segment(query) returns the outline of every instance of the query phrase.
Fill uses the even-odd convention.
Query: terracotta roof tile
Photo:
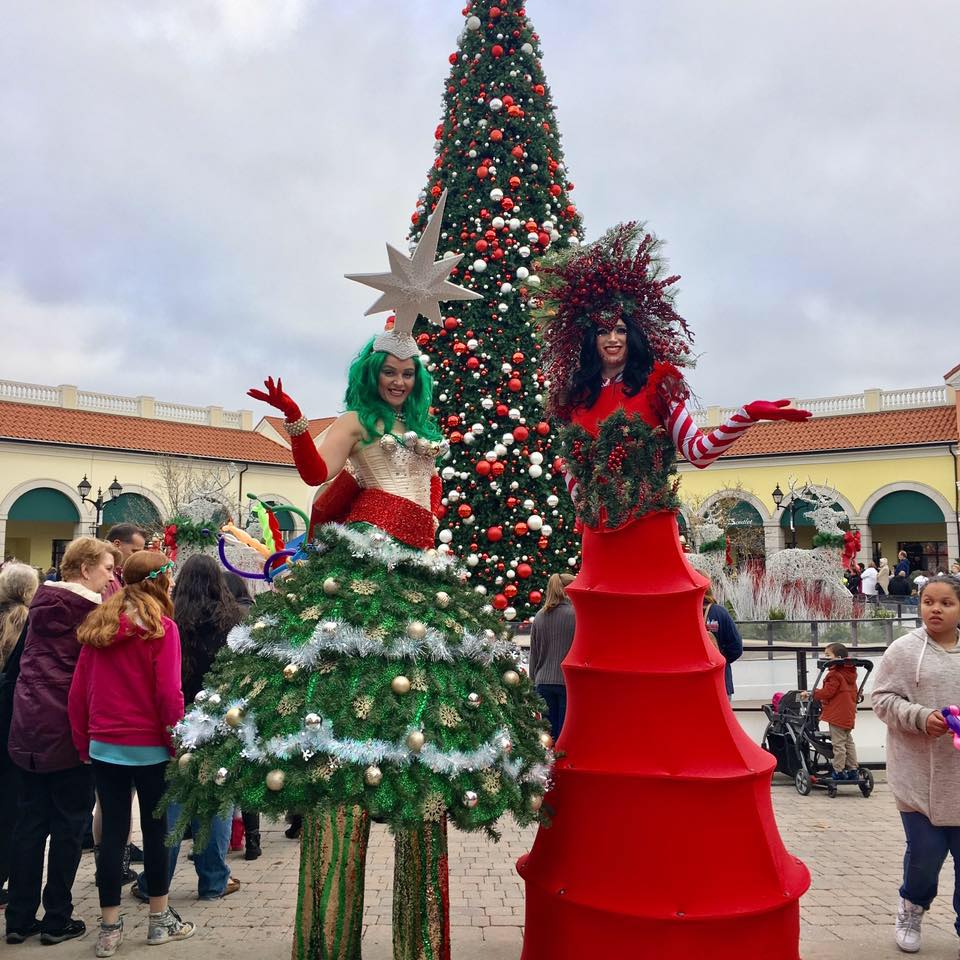
[[[292,457],[288,449],[256,432],[46,406],[4,402],[0,402],[0,438],[79,446],[138,451],[152,453],[204,457],[245,462],[292,465]]]
[[[814,418],[802,423],[766,422],[755,425],[726,453],[728,457],[753,456],[929,444],[958,441],[958,415],[955,406],[938,407]]]

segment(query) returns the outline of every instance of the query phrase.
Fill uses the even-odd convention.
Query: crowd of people
[[[55,578],[44,579],[28,564],[6,561],[0,571],[0,812],[12,829],[0,830],[0,904],[5,905],[6,943],[19,944],[38,934],[42,944],[54,945],[86,934],[86,923],[74,915],[73,890],[84,846],[93,847],[101,916],[95,952],[98,957],[113,956],[123,939],[122,884],[132,881],[130,895],[149,904],[147,944],[155,945],[190,938],[196,929],[169,905],[168,894],[180,847],[166,847],[167,824],[176,820],[176,808],[168,809],[166,821],[156,816],[165,787],[165,772],[173,750],[171,731],[202,686],[202,679],[232,627],[242,620],[253,601],[242,579],[227,573],[211,558],[200,554],[187,559],[174,582],[172,562],[159,550],[146,549],[146,534],[131,524],[118,524],[102,539],[85,535],[68,544]],[[192,854],[200,899],[218,899],[240,888],[226,862],[232,820],[219,818],[210,824],[194,824],[194,836],[209,835],[210,840]],[[247,860],[260,856],[259,818],[255,812],[243,812]],[[142,851],[130,841],[132,797],[139,805]],[[129,868],[133,859],[144,863],[139,876]]]

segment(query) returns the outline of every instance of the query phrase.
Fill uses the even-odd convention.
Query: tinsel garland
[[[378,530],[326,525],[306,555],[269,593],[260,594],[248,621],[231,634],[228,645],[220,651],[194,705],[174,732],[179,758],[171,765],[167,800],[183,804],[182,828],[192,815],[202,820],[232,803],[278,816],[288,810],[308,811],[339,804],[356,805],[387,820],[394,828],[410,828],[442,812],[464,829],[488,828],[508,809],[521,824],[539,819],[541,798],[550,787],[551,742],[544,722],[535,716],[544,709],[528,678],[520,671],[508,628],[487,604],[486,597],[464,586],[452,560],[396,545]]]
[[[604,524],[610,529],[654,511],[677,508],[679,504],[677,493],[679,481],[674,472],[676,453],[667,431],[661,426],[651,427],[641,417],[620,409],[601,422],[597,437],[591,436],[582,426],[571,424],[562,429],[561,440],[567,469],[575,479],[579,489],[575,504],[578,516],[586,526],[595,527]]]

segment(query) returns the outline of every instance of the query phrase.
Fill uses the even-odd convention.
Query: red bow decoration
[[[843,536],[844,550],[842,560],[842,565],[843,569],[847,569],[861,548],[861,536],[859,530],[845,532]]]
[[[176,524],[170,524],[165,527],[164,534],[164,545],[168,556],[171,561],[175,561],[177,554],[177,528]]]

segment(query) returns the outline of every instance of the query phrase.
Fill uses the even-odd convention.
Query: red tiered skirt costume
[[[673,511],[647,514],[615,530],[584,529],[581,571],[568,590],[577,614],[576,636],[563,666],[567,690],[567,717],[556,747],[555,787],[544,801],[553,817],[551,827],[539,829],[532,851],[517,862],[526,885],[526,924],[522,960],[689,960],[764,957],[792,960],[799,958],[799,899],[811,882],[804,864],[785,850],[774,819],[769,788],[775,761],[745,734],[728,703],[724,685],[724,661],[706,633],[701,607],[707,581],[685,561]],[[595,436],[600,422],[621,405],[653,427],[663,423],[647,390],[628,398],[616,382],[605,387],[593,408],[576,413],[573,420]]]

